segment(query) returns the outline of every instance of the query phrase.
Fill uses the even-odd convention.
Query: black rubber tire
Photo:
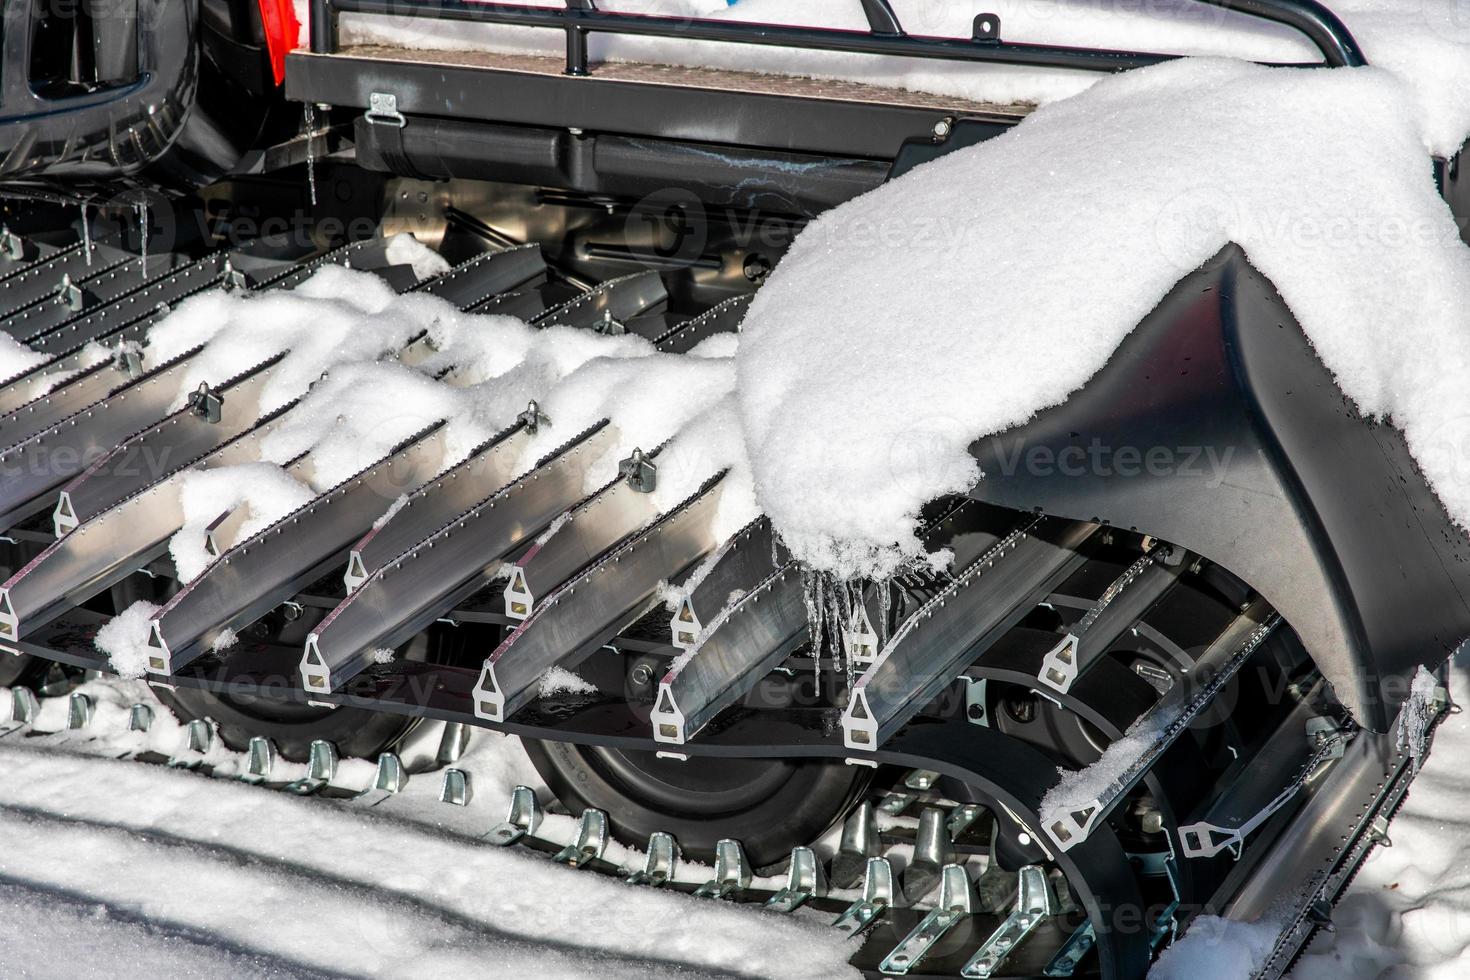
[[[374,759],[402,736],[416,719],[389,712],[345,707],[329,708],[269,698],[246,698],[199,689],[179,687],[173,690],[155,688],[158,697],[183,719],[210,718],[217,724],[220,738],[232,749],[243,752],[253,736],[264,736],[272,739],[283,758],[298,762],[308,761],[310,742],[318,738],[334,742],[340,756]]]
[[[562,804],[574,813],[590,807],[607,812],[614,836],[627,845],[644,848],[651,833],[662,830],[673,835],[687,856],[710,864],[717,841],[727,838],[739,839],[753,868],[777,868],[788,859],[791,848],[812,843],[845,816],[872,775],[867,768],[820,760],[745,759],[661,759],[651,752],[626,752],[603,747],[526,739],[523,745],[540,775]]]

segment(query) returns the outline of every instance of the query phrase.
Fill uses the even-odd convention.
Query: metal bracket
[[[884,974],[905,975],[918,964],[928,952],[950,930],[967,919],[974,909],[974,892],[964,867],[957,864],[949,864],[943,868],[939,903],[882,961],[880,969]]]
[[[56,301],[72,312],[79,312],[85,307],[87,297],[83,289],[72,280],[69,274],[64,274],[55,295]]]
[[[247,769],[239,778],[242,782],[257,785],[267,782],[273,769],[277,754],[276,746],[269,738],[262,736],[255,736],[250,739],[247,749]]]
[[[147,703],[136,703],[130,706],[128,721],[128,731],[146,732],[150,729],[154,716],[152,708]]]
[[[528,836],[533,836],[541,824],[543,816],[533,790],[525,785],[518,785],[514,788],[506,821],[491,829],[485,836],[490,843],[497,846],[509,846]]]
[[[657,467],[640,448],[635,448],[630,456],[619,463],[619,475],[627,480],[628,484],[638,493],[653,493],[657,486]]]
[[[186,725],[183,742],[177,754],[169,759],[167,765],[172,768],[192,769],[197,767],[202,761],[201,757],[209,752],[213,745],[214,734],[211,722],[207,719],[193,719]]]
[[[1028,865],[1019,870],[1016,905],[1011,913],[981,946],[974,956],[961,968],[961,976],[969,980],[988,980],[1008,957],[1034,930],[1047,917],[1055,913],[1055,903],[1044,871],[1040,866]]]
[[[551,424],[551,419],[541,409],[537,401],[531,400],[524,411],[518,415],[516,421],[521,424],[526,432],[535,435],[541,426]]]
[[[366,121],[373,124],[385,124],[394,126],[401,129],[405,127],[407,123],[405,118],[399,111],[396,95],[388,93],[372,92],[369,96],[369,106],[364,116]]]
[[[905,904],[895,884],[891,865],[886,858],[874,857],[867,860],[863,897],[853,903],[833,921],[832,927],[850,937],[859,935],[887,909]]]
[[[766,908],[779,913],[791,913],[811,899],[825,897],[828,887],[821,863],[812,849],[808,847],[795,847],[791,853],[787,884],[767,901]]]
[[[872,803],[864,801],[849,815],[842,828],[838,850],[831,862],[831,880],[834,887],[845,888],[854,886],[865,872],[871,874],[871,860],[881,853],[881,844]]]
[[[608,834],[606,814],[599,810],[588,809],[583,811],[579,825],[576,839],[553,856],[555,862],[575,868],[581,868],[593,861],[601,858],[606,847]]]
[[[66,726],[68,730],[80,730],[89,726],[92,719],[94,706],[91,698],[85,694],[79,693],[71,693],[68,702],[68,712]]]
[[[443,772],[440,791],[440,802],[458,806],[468,806],[473,796],[473,789],[470,773],[456,768],[445,768]]]
[[[245,291],[249,289],[251,284],[247,276],[235,267],[227,256],[223,262],[220,273],[222,287],[227,291]]]
[[[222,398],[210,388],[208,382],[201,382],[198,388],[189,396],[188,407],[193,414],[212,424],[218,423],[222,416]]]
[[[1000,43],[1000,18],[994,13],[982,13],[974,17],[972,35],[972,40],[978,42]]]
[[[6,260],[14,262],[21,261],[25,258],[25,252],[24,241],[7,226],[0,226],[0,253]]]
[[[732,898],[751,885],[752,875],[740,843],[733,839],[723,839],[717,842],[714,877],[700,886],[694,893],[694,897],[721,899]]]
[[[984,678],[973,678],[965,676],[961,678],[965,686],[966,710],[966,719],[972,724],[989,727],[989,721],[987,695],[988,681]]]
[[[680,855],[680,851],[676,841],[670,834],[663,832],[655,832],[649,837],[648,847],[643,868],[628,875],[624,882],[631,885],[646,885],[652,887],[659,887],[673,880]]]
[[[305,778],[291,782],[285,787],[286,791],[302,796],[314,794],[329,784],[336,774],[338,762],[338,753],[335,744],[329,741],[319,739],[312,742],[309,749],[308,772]]]

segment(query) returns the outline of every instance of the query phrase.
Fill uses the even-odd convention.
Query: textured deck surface
[[[814,99],[947,109],[963,113],[1023,115],[1034,109],[1034,105],[982,103],[960,98],[852,82],[720,69],[605,61],[594,66],[593,77],[605,80],[792,96]],[[381,45],[344,46],[339,53],[345,56],[562,76],[565,60],[559,56],[501,53],[482,50],[433,50]]]

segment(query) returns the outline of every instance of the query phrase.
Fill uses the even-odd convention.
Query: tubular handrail
[[[673,17],[603,11],[591,0],[565,0],[565,8],[544,8],[471,0],[310,0],[310,50],[321,55],[337,52],[339,13],[428,17],[432,19],[558,29],[567,37],[566,75],[589,75],[587,37],[593,33],[685,38],[689,40],[752,44],[919,58],[1114,72],[1161,63],[1181,56],[1120,50],[1006,42],[998,38],[998,19],[992,14],[980,14],[972,39],[912,35],[904,32],[889,0],[860,0],[870,29],[866,31]],[[1357,43],[1342,21],[1318,0],[1196,0],[1295,29],[1317,46],[1327,67],[1357,67],[1367,64]]]

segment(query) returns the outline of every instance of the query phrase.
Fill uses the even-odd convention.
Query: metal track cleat
[[[978,804],[961,804],[951,811],[946,824],[946,828],[951,841],[958,838],[984,815],[985,809]]]
[[[187,723],[182,744],[176,755],[168,759],[168,766],[174,768],[194,768],[201,764],[201,757],[209,752],[213,744],[213,730],[211,722],[206,719],[194,719]]]
[[[871,860],[879,855],[881,847],[873,806],[870,802],[863,802],[850,814],[842,829],[839,847],[831,862],[829,875],[832,886],[836,888],[850,888],[862,879],[865,873],[871,873]]]
[[[1091,921],[1087,921],[1075,931],[1048,964],[1043,973],[1048,977],[1071,977],[1083,959],[1096,943],[1095,934]]]
[[[445,768],[443,772],[439,798],[442,803],[459,806],[468,806],[473,796],[473,789],[470,774],[466,771],[456,768]]]
[[[912,902],[923,898],[940,885],[944,868],[955,861],[955,850],[948,830],[944,811],[936,807],[925,807],[921,813],[916,838],[913,857],[903,874],[903,889]]]
[[[24,260],[26,251],[24,241],[7,226],[0,226],[0,256],[10,262],[19,262]]]
[[[0,725],[6,734],[31,725],[39,714],[39,702],[34,692],[27,687],[11,688],[8,708],[9,715]]]
[[[914,793],[892,791],[886,794],[880,802],[878,808],[891,816],[899,816],[919,797]]]
[[[722,899],[734,897],[750,885],[752,876],[742,848],[738,840],[724,839],[717,842],[714,877],[694,891],[694,897]]]
[[[255,736],[250,739],[247,749],[247,770],[239,776],[241,781],[255,785],[259,785],[267,782],[271,774],[277,755],[275,744],[268,738],[263,736]]]
[[[812,849],[808,847],[797,847],[792,850],[786,886],[770,898],[765,905],[767,909],[784,914],[792,912],[813,898],[826,897],[827,884],[821,863]]]
[[[859,935],[886,910],[906,904],[895,884],[891,865],[887,859],[875,856],[867,861],[863,898],[854,902],[832,923],[832,927],[850,937]]]
[[[153,708],[144,703],[136,703],[130,706],[128,721],[128,731],[146,732],[150,729],[154,716]]]
[[[1044,870],[1035,864],[1020,868],[1016,905],[1013,910],[961,970],[961,976],[969,980],[989,980],[1006,959],[1031,933],[1044,919],[1054,913],[1054,903]]]
[[[79,730],[90,726],[93,714],[93,703],[90,697],[81,693],[72,693],[68,699],[67,730]]]
[[[356,795],[353,799],[362,800],[371,798],[371,805],[376,805],[391,796],[402,792],[409,780],[409,776],[399,756],[393,752],[383,752],[378,756],[374,782],[372,786]]]
[[[450,722],[445,724],[436,755],[436,762],[441,767],[450,766],[458,762],[469,745],[471,731],[469,726],[459,722]]]
[[[287,784],[284,790],[302,796],[314,794],[327,786],[336,775],[338,760],[338,753],[335,744],[327,740],[317,739],[312,742],[309,749],[308,772],[306,777]]]
[[[926,770],[912,770],[904,777],[904,785],[909,789],[920,792],[926,792],[937,783],[939,776],[937,772]]]
[[[505,822],[491,829],[485,836],[486,841],[496,846],[508,846],[516,843],[525,837],[534,835],[542,820],[542,813],[533,790],[525,785],[519,785],[514,788],[508,814]]]
[[[647,852],[643,868],[627,876],[625,882],[631,885],[645,885],[653,887],[659,887],[673,880],[680,855],[680,850],[673,836],[664,832],[654,832],[649,839]]]
[[[949,864],[942,869],[939,904],[893,949],[880,965],[880,969],[884,974],[905,975],[918,964],[928,952],[947,932],[967,918],[973,911],[973,890],[963,865]]]
[[[592,809],[583,810],[576,839],[554,855],[553,861],[575,868],[580,868],[602,857],[606,847],[608,836],[606,815],[603,811]]]

